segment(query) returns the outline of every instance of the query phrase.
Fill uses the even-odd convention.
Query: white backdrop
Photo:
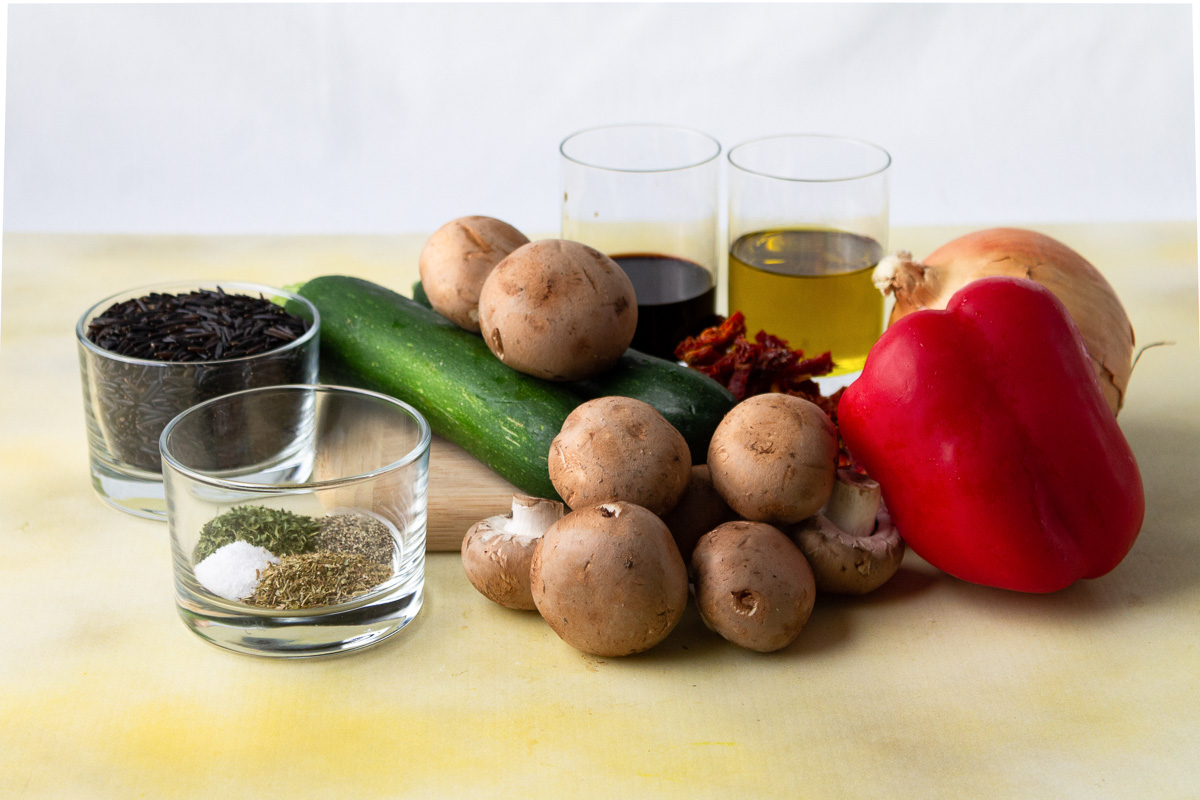
[[[9,231],[260,233],[425,232],[460,214],[490,213],[533,233],[558,229],[558,143],[566,133],[597,124],[633,121],[672,122],[706,130],[727,146],[772,132],[823,131],[872,139],[893,152],[892,224],[978,224],[1195,218],[1196,198],[1191,9],[1184,5],[752,5],[712,4],[416,5],[258,5],[11,6],[9,11],[4,226]]]

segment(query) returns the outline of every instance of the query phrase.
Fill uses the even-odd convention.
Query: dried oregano
[[[288,556],[264,570],[255,593],[247,602],[260,607],[282,610],[311,608],[336,604],[364,594],[393,576],[391,568],[374,562],[360,554],[317,552]]]
[[[264,549],[279,557],[311,551],[314,538],[321,525],[319,520],[287,511],[254,505],[237,506],[206,523],[201,530],[200,538],[194,552],[194,562],[198,563],[222,546],[239,540]]]

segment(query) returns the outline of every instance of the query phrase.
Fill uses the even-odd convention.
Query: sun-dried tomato
[[[824,396],[813,378],[830,374],[834,365],[831,353],[827,352],[813,358],[805,358],[802,350],[790,348],[786,340],[760,330],[751,341],[746,338],[746,326],[743,312],[737,311],[718,325],[706,329],[696,336],[685,339],[675,348],[675,356],[690,367],[712,378],[727,388],[739,401],[751,396],[771,392],[783,393],[801,397],[820,406],[837,426],[837,406],[842,394],[842,388],[829,396]],[[841,438],[839,433],[839,467],[858,468]]]
[[[675,356],[708,375],[706,370],[699,368],[711,366],[723,356],[727,348],[739,337],[744,337],[746,330],[744,316],[739,310],[718,325],[707,328],[695,337],[688,337],[675,348]]]
[[[739,399],[767,392],[778,392],[798,395],[806,398],[821,397],[819,389],[811,379],[831,372],[833,368],[832,354],[828,352],[814,358],[805,358],[802,350],[792,350],[784,339],[760,330],[751,341],[747,339],[744,314],[736,312],[719,325],[704,330],[698,336],[685,339],[675,350],[675,355],[690,366],[722,383]]]

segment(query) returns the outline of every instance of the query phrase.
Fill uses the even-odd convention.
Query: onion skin
[[[1114,415],[1120,411],[1132,370],[1134,334],[1130,320],[1110,284],[1096,268],[1075,251],[1055,239],[1033,231],[1013,228],[996,228],[968,234],[943,245],[921,262],[914,262],[907,253],[885,259],[875,273],[875,283],[884,294],[895,294],[896,302],[890,317],[889,325],[919,309],[945,309],[952,295],[974,279],[995,276],[1026,278],[1045,286],[1064,304],[1082,336],[1106,401]]]

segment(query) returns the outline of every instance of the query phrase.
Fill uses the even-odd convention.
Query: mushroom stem
[[[818,590],[841,594],[864,594],[878,588],[895,574],[903,558],[905,546],[885,509],[881,504],[876,527],[863,536],[853,536],[838,527],[820,513],[789,529],[789,534],[804,554],[812,569]]]
[[[539,538],[553,523],[562,518],[564,510],[560,502],[514,493],[511,514],[506,516],[502,531],[515,537],[528,538]]]
[[[853,537],[861,537],[870,536],[875,529],[877,516],[881,500],[880,484],[869,477],[850,470],[839,469],[834,487],[829,499],[820,513],[830,522],[840,530]]]
[[[530,582],[530,566],[535,548],[545,532],[564,515],[562,503],[519,494],[515,494],[510,513],[485,518],[471,527],[462,541],[461,554],[464,570],[472,585],[490,600],[512,609],[530,610],[534,608]]]

